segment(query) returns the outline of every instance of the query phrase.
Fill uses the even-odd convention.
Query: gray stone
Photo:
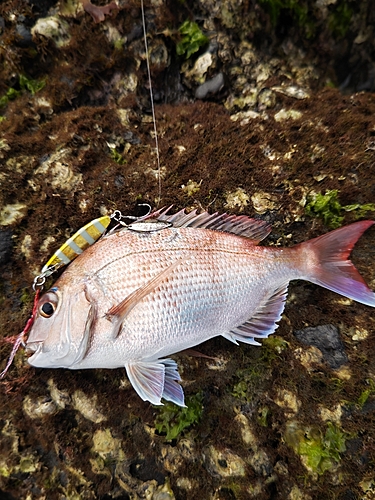
[[[316,347],[322,352],[324,361],[333,369],[337,369],[348,361],[344,345],[340,338],[338,328],[333,325],[321,325],[316,327],[310,327],[294,332],[295,337],[304,344]]]
[[[197,88],[194,96],[198,99],[204,99],[218,92],[223,88],[224,84],[224,77],[223,73],[218,73],[216,76],[209,80],[208,80]]]
[[[12,231],[8,229],[6,230],[0,231],[0,265],[6,264],[10,260],[12,249],[13,244],[12,239]]]

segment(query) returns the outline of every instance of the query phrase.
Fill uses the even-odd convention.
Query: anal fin
[[[286,284],[279,288],[269,297],[261,305],[250,319],[241,325],[233,329],[223,336],[235,343],[238,341],[255,345],[261,345],[254,338],[265,338],[272,334],[278,327],[277,321],[280,321],[285,305],[287,294],[288,285]]]

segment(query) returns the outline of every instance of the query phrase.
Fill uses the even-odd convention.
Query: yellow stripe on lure
[[[90,222],[80,229],[61,246],[53,255],[42,269],[42,274],[49,276],[48,272],[52,272],[61,267],[68,264],[73,260],[87,248],[98,240],[101,235],[105,232],[111,221],[111,216],[104,216]]]

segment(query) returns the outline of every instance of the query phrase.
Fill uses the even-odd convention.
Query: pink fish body
[[[163,398],[184,406],[184,397],[176,362],[167,356],[221,335],[234,342],[257,344],[256,338],[265,338],[276,330],[284,308],[289,281],[295,279],[308,280],[362,303],[375,307],[375,295],[368,287],[348,258],[356,240],[375,222],[361,221],[290,248],[263,247],[257,244],[271,232],[267,223],[244,216],[214,215],[179,212],[172,216],[160,211],[154,214],[155,222],[147,220],[135,223],[108,234],[74,260],[51,289],[40,298],[37,315],[27,342],[27,349],[33,353],[28,362],[35,367],[76,369],[125,367],[131,383],[142,399],[160,405]]]

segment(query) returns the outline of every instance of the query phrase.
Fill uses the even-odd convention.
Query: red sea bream
[[[375,294],[371,291],[348,258],[355,243],[365,230],[373,225],[374,221],[361,221],[290,248],[257,246],[271,231],[266,222],[242,216],[179,212],[169,216],[167,210],[158,212],[151,218],[110,232],[73,261],[51,289],[40,298],[34,323],[27,342],[27,350],[33,353],[28,362],[34,367],[80,369],[124,367],[133,386],[141,398],[159,405],[162,398],[184,406],[184,397],[177,365],[169,356],[220,335],[231,341],[259,345],[255,339],[267,337],[276,330],[284,308],[289,281],[296,279],[307,280],[369,306],[375,307]]]

